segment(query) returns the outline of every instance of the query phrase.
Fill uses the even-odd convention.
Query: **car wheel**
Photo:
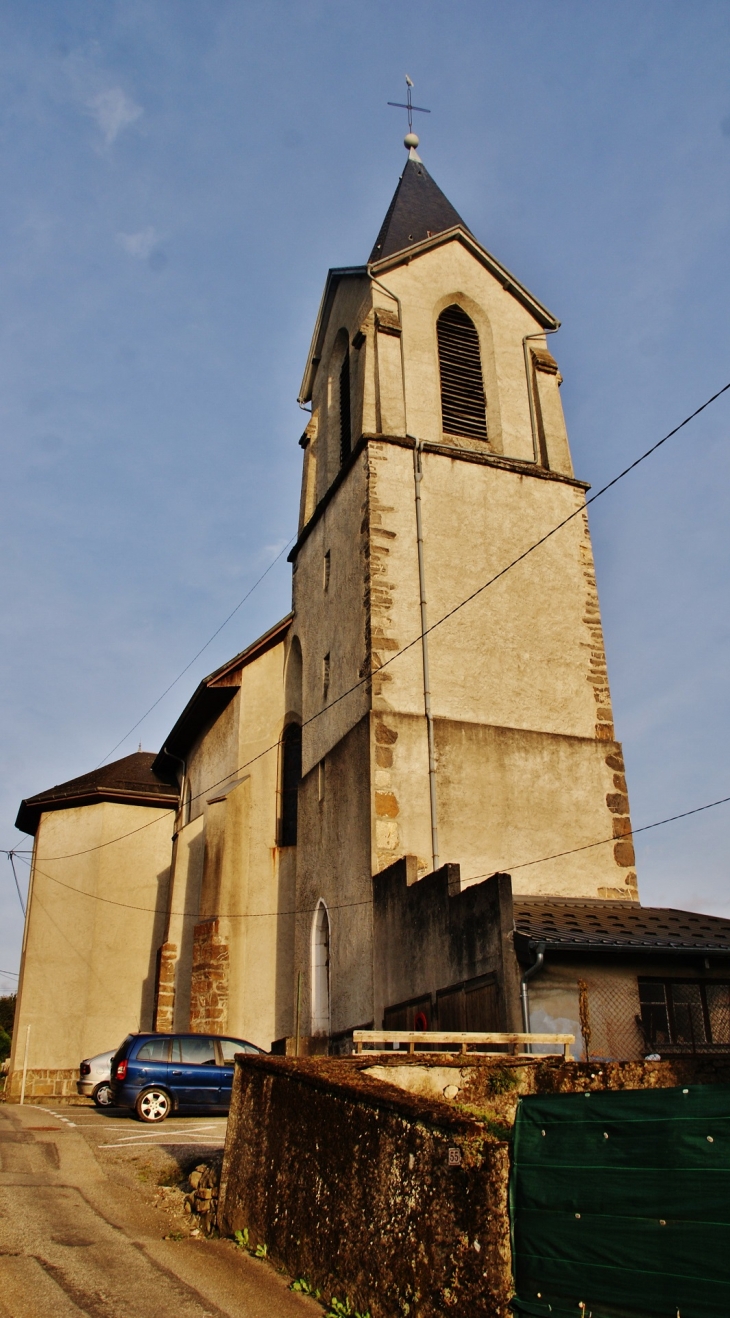
[[[149,1123],[161,1122],[169,1115],[172,1106],[170,1097],[164,1090],[156,1088],[149,1088],[139,1095],[135,1105],[136,1113],[140,1120]]]
[[[113,1101],[113,1097],[110,1082],[103,1082],[98,1085],[93,1094],[93,1098],[96,1105],[103,1108],[112,1105]]]

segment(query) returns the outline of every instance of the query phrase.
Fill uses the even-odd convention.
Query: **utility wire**
[[[230,621],[275,565],[294,542],[297,537],[293,536],[287,543],[222,623],[191,660],[153,703],[141,717],[103,758],[95,767],[99,768],[123,744],[181,679]]]
[[[4,970],[0,970],[0,975],[4,975],[10,977],[18,978],[18,972],[11,972]]]
[[[14,857],[17,853],[10,851],[6,853],[10,862],[21,907],[24,917],[26,914],[26,908],[22,897],[14,862]]]
[[[187,919],[200,920],[197,912],[168,911],[166,907],[151,908],[117,901],[84,891],[49,874],[35,863],[35,873],[76,894],[106,904],[147,913],[167,915]],[[622,836],[622,840],[730,802],[729,796],[631,830]],[[498,872],[511,873],[516,870],[617,841],[616,837],[611,836],[591,843],[530,861],[510,866],[505,866]],[[226,919],[274,918],[299,915],[315,911],[317,906],[291,909],[287,911],[251,912],[227,915]],[[335,910],[372,905],[372,897],[356,901],[334,904],[328,909]],[[465,882],[469,884],[481,879],[491,877],[495,871],[469,877]]]
[[[625,477],[715,401],[730,389],[730,381],[647,450],[570,514],[493,576],[411,641],[394,653],[375,670],[367,674],[344,692],[302,723],[302,729],[315,721],[365,684],[371,682],[373,677],[415,646],[421,644],[422,636],[435,630],[504,576],[575,518],[583,513],[588,505],[593,503]],[[126,833],[90,848],[43,859],[54,860],[73,858],[90,853],[134,835],[167,817],[167,812]],[[223,777],[208,785],[190,799],[191,803],[252,765],[279,746],[280,738]]]
[[[510,873],[516,870],[532,866],[613,842],[622,841],[638,834],[690,816],[730,802],[730,797],[726,797],[638,828],[630,830],[619,837],[612,836],[533,860],[516,864],[504,866],[501,872]],[[468,883],[489,877],[496,871],[472,876],[465,881]]]

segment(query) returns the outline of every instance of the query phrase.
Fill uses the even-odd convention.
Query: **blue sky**
[[[7,0],[0,7],[0,425],[3,474],[0,846],[24,845],[13,824],[20,798],[86,771],[101,760],[202,645],[295,531],[302,422],[296,396],[326,269],[366,259],[404,162],[402,115],[385,104],[402,98],[406,71],[431,114],[418,124],[425,164],[474,232],[564,323],[553,344],[565,381],[562,391],[577,474],[598,486],[730,379],[728,300],[730,233],[730,9],[726,3],[562,2],[286,0],[246,2]],[[594,507],[591,517],[618,735],[624,743],[635,826],[730,794],[728,569],[730,394]],[[643,836],[637,843],[642,900],[728,914],[730,805]],[[285,556],[215,641],[117,754],[157,748],[198,680],[288,610],[290,583]],[[0,969],[17,971],[22,922],[9,864],[0,856]]]

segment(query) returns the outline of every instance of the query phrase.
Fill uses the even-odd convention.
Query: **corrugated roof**
[[[626,950],[730,952],[730,919],[669,908],[648,908],[631,901],[575,900],[560,898],[528,898],[519,896],[514,898],[515,937],[518,948],[545,942],[547,946],[567,950]]]
[[[158,772],[153,766],[157,756],[153,753],[140,751],[61,784],[22,801],[16,821],[16,827],[27,833],[35,834],[42,813],[105,801],[116,801],[121,803],[158,805],[171,808],[176,807],[178,802],[178,788],[173,776]]]

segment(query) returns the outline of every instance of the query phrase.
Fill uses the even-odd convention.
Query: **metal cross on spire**
[[[407,148],[413,149],[418,146],[418,139],[412,130],[412,115],[414,111],[426,113],[431,113],[430,109],[416,106],[412,104],[412,93],[413,83],[410,77],[406,73],[405,78],[407,86],[407,103],[402,103],[388,102],[387,105],[397,108],[402,108],[407,110],[409,131],[404,143]]]

